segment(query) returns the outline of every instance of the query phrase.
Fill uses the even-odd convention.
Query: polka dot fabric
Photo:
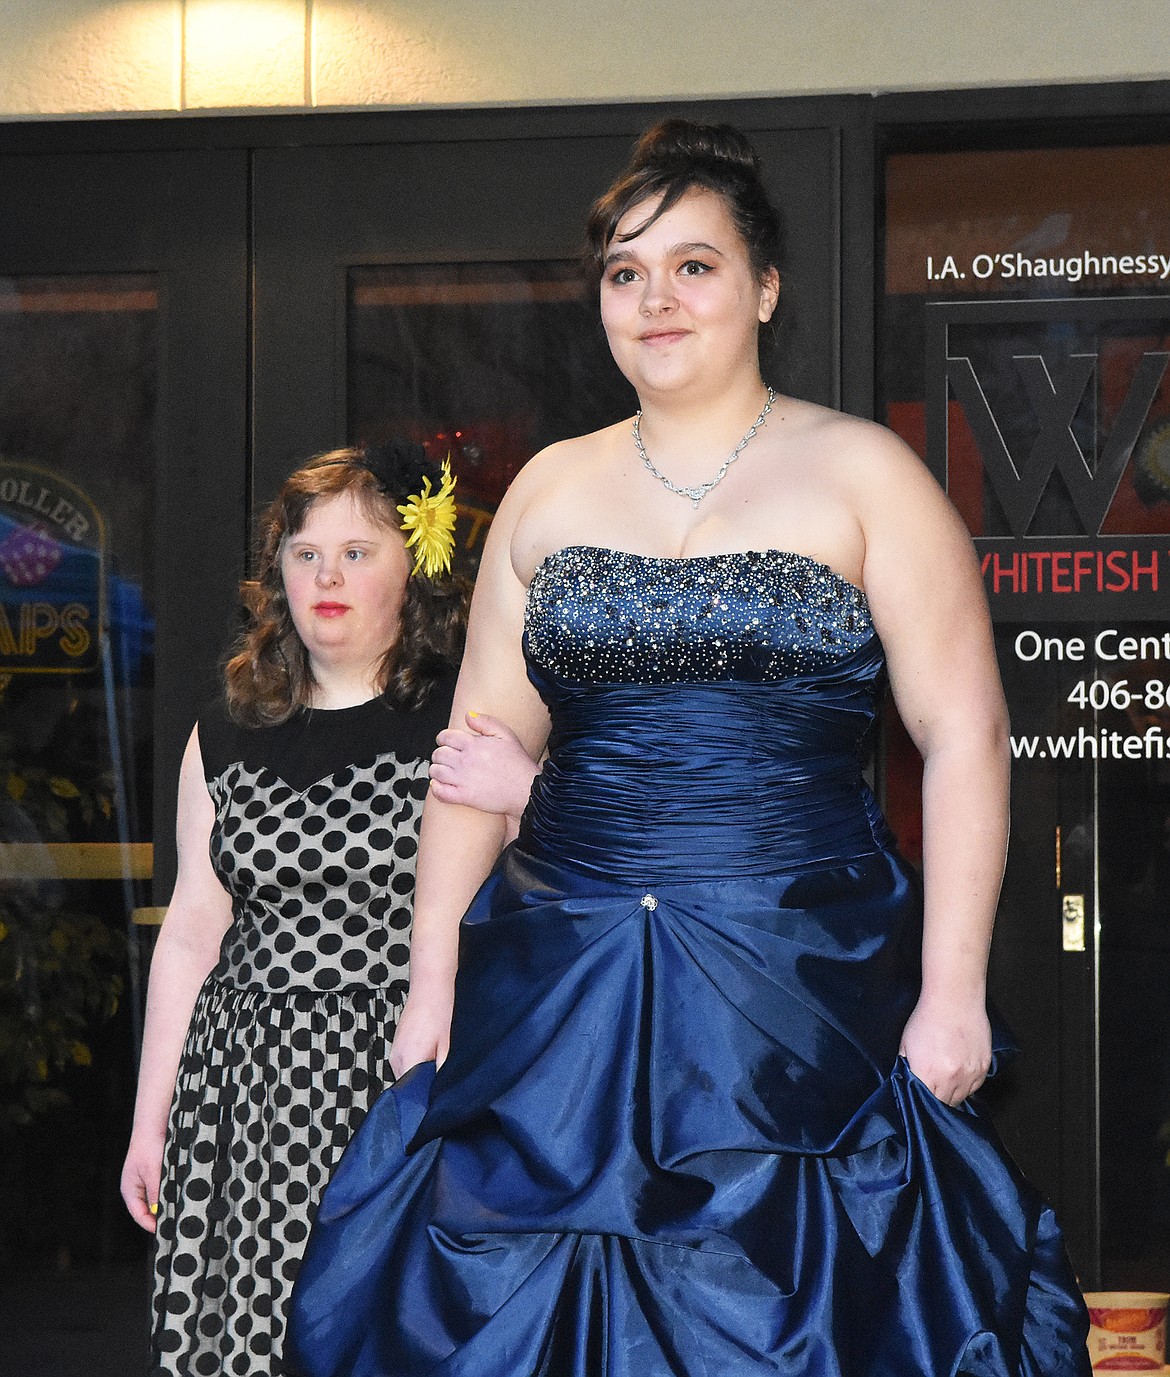
[[[152,1374],[238,1375],[249,1377],[278,1372],[286,1306],[316,1207],[331,1171],[373,1099],[389,1081],[388,1058],[399,999],[371,990],[322,995],[300,992],[273,997],[262,991],[237,989],[213,979],[203,990],[189,1031],[171,1116],[158,1220]]]
[[[404,998],[408,972],[408,945],[418,825],[427,786],[426,761],[402,762],[385,755],[365,767],[349,767],[299,793],[266,768],[250,772],[237,762],[210,785],[218,821],[211,842],[212,863],[233,899],[235,920],[212,976],[235,985],[278,992],[300,986],[328,992],[358,985],[392,988]]]
[[[290,726],[247,732],[211,715],[200,721],[200,741],[215,817],[209,849],[214,867],[232,898],[233,922],[222,943],[219,961],[199,994],[182,1055],[166,1143],[155,1256],[151,1377],[268,1377],[279,1372],[287,1302],[317,1204],[331,1171],[374,1098],[392,1079],[387,1058],[406,990],[415,862],[430,743],[446,718],[450,695],[428,713],[394,714],[381,701],[336,712],[304,714]]]

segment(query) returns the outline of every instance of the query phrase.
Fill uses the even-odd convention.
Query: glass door
[[[631,413],[637,403],[606,349],[580,265],[571,262],[403,264],[353,268],[347,275],[347,434],[352,440],[376,441],[402,435],[421,443],[438,459],[449,455],[458,477],[457,552],[465,570],[473,571],[490,520],[509,483],[530,456],[556,438],[586,431]]]
[[[1170,293],[1170,214],[1160,190],[1170,170],[1170,147],[1119,146],[896,154],[885,165],[886,274],[880,348],[886,418],[943,480],[975,541],[991,606],[1013,731],[1013,833],[993,961],[994,990],[1025,1046],[1015,1080],[998,1093],[1004,1134],[1062,1214],[1075,1264],[1085,1286],[1163,1290],[1170,1284],[1169,1066],[1170,894],[1166,888],[1166,819],[1170,789],[1168,729],[1170,545]]]
[[[125,1372],[127,1352],[145,1351],[146,1240],[127,1218],[116,1191],[134,1093],[145,975],[153,929],[173,878],[174,799],[179,758],[231,623],[234,587],[243,565],[245,470],[245,164],[241,155],[80,155],[0,158],[0,615],[0,1344],[17,1371]]]

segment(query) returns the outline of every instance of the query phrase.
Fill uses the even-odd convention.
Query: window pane
[[[459,544],[466,561],[475,560],[490,518],[511,479],[533,453],[552,442],[603,426],[633,413],[635,395],[613,364],[599,321],[595,295],[575,263],[538,263],[476,263],[358,268],[350,271],[348,432],[353,440],[379,440],[398,434],[424,443],[435,459],[450,453],[459,482]]]
[[[85,1262],[141,1253],[141,1243],[117,1201],[117,1173],[128,1130],[140,1007],[130,913],[146,902],[151,865],[153,567],[159,294],[150,276],[0,279],[0,1161],[0,1238],[23,1259]]]

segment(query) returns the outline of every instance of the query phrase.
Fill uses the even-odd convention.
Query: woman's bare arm
[[[1009,758],[1007,717],[985,596],[973,548],[959,517],[917,457],[887,433],[867,428],[866,442],[874,452],[858,461],[859,509],[865,541],[864,585],[889,664],[892,691],[902,720],[923,757],[924,887],[923,979],[920,1000],[905,1029],[902,1049],[916,1075],[941,1099],[955,1105],[981,1085],[990,1063],[990,1032],[985,1008],[987,958],[1004,866],[1008,831]]]
[[[211,866],[208,847],[215,811],[205,782],[197,730],[189,737],[180,772],[177,825],[178,873],[172,898],[154,949],[149,980],[143,1046],[131,1139],[122,1174],[121,1194],[133,1218],[145,1229],[154,1231],[164,1141],[180,1056],[198,991],[218,958],[221,940],[231,921],[231,900]]]
[[[432,787],[424,809],[420,838],[410,959],[410,990],[392,1049],[391,1066],[396,1075],[423,1060],[443,1061],[447,1051],[457,957],[459,921],[500,853],[506,829],[505,816],[442,800]],[[526,590],[512,567],[510,544],[517,510],[522,507],[525,484],[518,481],[502,503],[489,532],[473,598],[464,657],[455,696],[451,722],[461,726],[468,712],[484,712],[510,727],[533,760],[542,753],[550,729],[546,709],[527,676],[521,645]]]

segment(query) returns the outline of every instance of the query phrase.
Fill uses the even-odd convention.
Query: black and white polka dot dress
[[[179,1069],[164,1158],[155,1267],[152,1374],[258,1377],[279,1372],[285,1308],[316,1206],[329,1173],[370,1104],[391,1078],[387,1056],[407,988],[409,939],[418,830],[435,733],[446,724],[454,681],[443,683],[421,711],[402,713],[381,699],[343,710],[300,712],[279,728],[239,728],[217,707],[199,720],[200,747],[215,814],[210,846],[213,865],[233,900],[233,923],[222,942],[220,959],[197,998]]]

